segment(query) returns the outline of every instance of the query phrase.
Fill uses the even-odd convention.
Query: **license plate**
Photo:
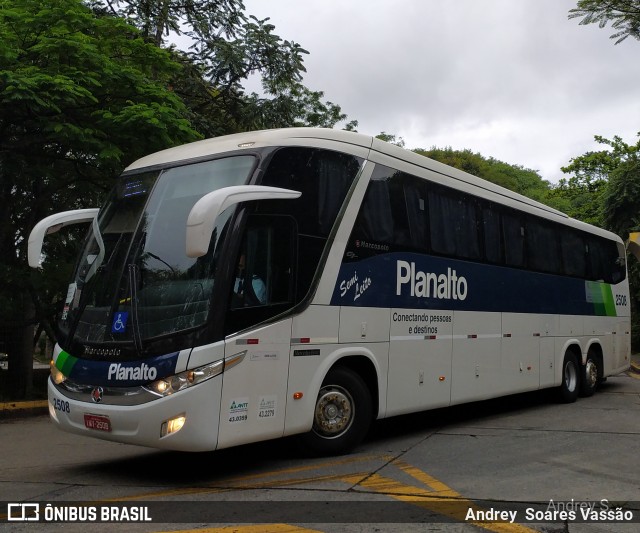
[[[84,419],[85,427],[89,429],[94,430],[109,432],[111,431],[111,427],[110,420],[107,416],[94,415],[90,414],[84,414]]]

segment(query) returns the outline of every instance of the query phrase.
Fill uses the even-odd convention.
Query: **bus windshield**
[[[87,345],[104,343],[135,344],[138,352],[145,340],[198,327],[206,321],[216,272],[218,245],[234,208],[229,208],[218,217],[208,253],[196,259],[186,256],[186,221],[191,208],[205,194],[224,187],[246,184],[255,162],[255,156],[237,156],[122,177],[91,227],[72,281],[68,289],[64,309],[59,322],[60,334],[68,341]]]

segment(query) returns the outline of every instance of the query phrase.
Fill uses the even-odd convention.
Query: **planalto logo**
[[[111,363],[109,366],[107,379],[120,381],[137,380],[154,381],[157,375],[157,370],[155,367],[151,367],[144,363],[139,366],[132,367],[124,366],[119,363]]]
[[[405,261],[397,261],[397,274],[396,295],[400,296],[405,285],[409,284],[410,296],[415,297],[442,299],[465,300],[467,296],[468,290],[467,279],[463,276],[458,276],[455,269],[447,268],[447,273],[440,274],[416,270],[416,266],[414,262],[409,263]]]

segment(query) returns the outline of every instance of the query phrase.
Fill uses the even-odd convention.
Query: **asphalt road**
[[[87,531],[87,524],[10,522],[7,502],[38,502],[41,517],[48,503],[60,513],[95,513],[98,522],[105,508],[124,506],[131,517],[139,509],[153,520],[141,523],[91,524],[90,531],[181,531],[197,529],[238,533],[327,532],[483,531],[612,532],[638,531],[640,520],[640,379],[624,375],[609,379],[595,396],[566,406],[554,403],[547,393],[528,394],[380,421],[365,442],[354,453],[342,457],[310,458],[291,440],[279,440],[203,454],[164,452],[67,435],[55,429],[44,416],[0,421],[0,531]],[[633,513],[635,523],[581,522],[578,506],[594,506],[595,511],[622,506]],[[547,520],[549,510],[571,510],[573,505],[579,520]],[[501,513],[508,520],[496,523],[488,512]],[[67,511],[57,508],[65,501]]]

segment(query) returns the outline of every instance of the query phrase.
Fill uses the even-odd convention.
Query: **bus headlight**
[[[55,362],[52,360],[50,360],[50,375],[53,383],[57,385],[65,381],[68,378],[55,366]]]
[[[160,379],[146,386],[146,388],[161,396],[167,396],[176,392],[183,390],[212,378],[222,373],[224,366],[224,360],[220,360],[194,369],[185,371],[178,374]]]

